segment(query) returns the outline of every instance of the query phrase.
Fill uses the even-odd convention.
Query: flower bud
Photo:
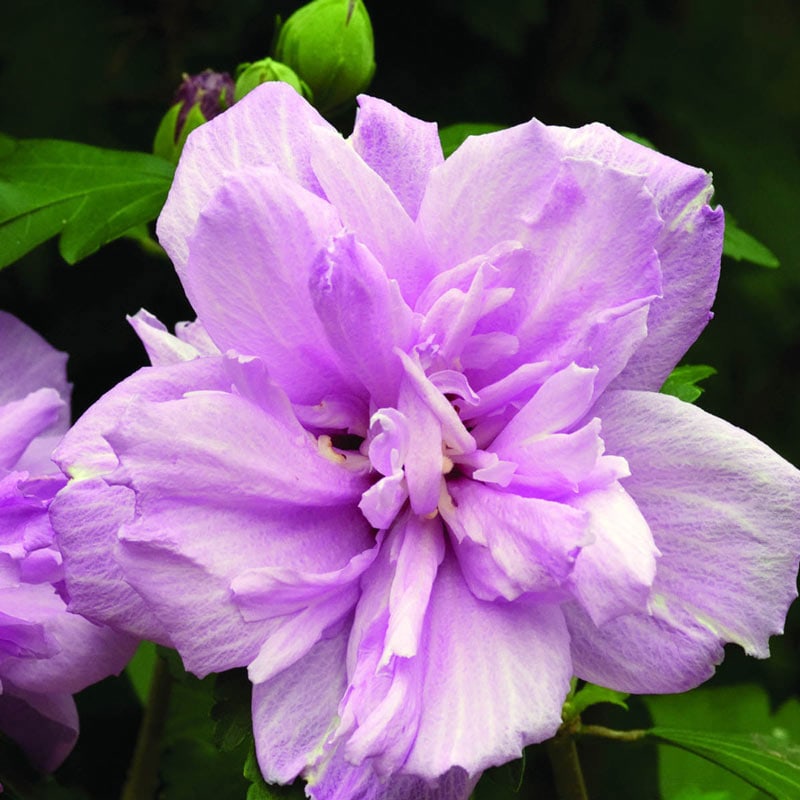
[[[313,94],[305,81],[301,80],[291,68],[280,62],[267,57],[256,62],[240,64],[237,70],[234,96],[236,102],[257,86],[263,83],[271,81],[282,81],[292,86],[295,90],[309,101],[313,101]]]
[[[234,81],[228,73],[219,73],[208,69],[196,75],[184,74],[183,79],[174,96],[172,106],[163,118],[156,133],[153,148],[155,154],[176,163],[189,133],[231,106],[234,101]]]
[[[316,107],[323,112],[332,110],[348,102],[367,87],[375,71],[373,34],[370,19],[362,0],[314,0],[291,15],[281,27],[275,51],[276,58],[291,67],[312,90]]]

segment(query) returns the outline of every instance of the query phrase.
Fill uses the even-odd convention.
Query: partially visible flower
[[[313,94],[305,81],[301,80],[291,68],[270,58],[265,58],[255,62],[241,64],[237,70],[235,89],[235,99],[238,101],[257,86],[263,83],[271,81],[282,81],[288,84],[309,101],[313,101]]]
[[[70,387],[65,376],[66,356],[54,350],[38,335],[7,313],[0,312],[0,730],[20,744],[37,767],[48,771],[56,768],[70,752],[78,733],[78,719],[72,694],[122,668],[130,656],[135,642],[131,638],[67,612],[68,596],[64,586],[62,557],[48,519],[47,505],[66,481],[50,459],[50,453],[68,427]]]
[[[189,133],[228,108],[234,103],[235,84],[229,73],[207,69],[195,75],[184,74],[182,81],[175,93],[172,106],[163,117],[156,133],[153,148],[154,154],[171,161],[177,161]]]
[[[357,94],[367,88],[375,72],[373,31],[368,13],[362,0],[314,0],[293,13],[281,27],[275,50],[275,58],[287,65],[312,89],[315,106],[322,112],[329,112],[353,101]]]
[[[571,131],[536,122],[471,139],[444,162],[435,126],[408,116],[383,101],[362,96],[354,132],[346,141],[290,87],[269,82],[190,137],[157,229],[199,318],[173,335],[145,312],[132,319],[153,363],[112,389],[68,433],[56,456],[71,480],[50,508],[68,558],[67,583],[76,609],[137,635],[172,644],[197,675],[247,665],[253,688],[253,722],[259,763],[267,781],[287,782],[302,774],[315,800],[464,800],[484,768],[517,757],[522,747],[555,734],[572,675],[627,692],[682,692],[709,678],[729,641],[762,658],[794,595],[800,545],[800,473],[749,434],[657,390],[710,318],[722,247],[723,212],[710,208],[711,177],[595,125]]]

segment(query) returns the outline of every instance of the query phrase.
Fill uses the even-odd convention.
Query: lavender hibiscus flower
[[[483,769],[518,756],[522,747],[555,734],[571,675],[629,692],[677,692],[707,680],[729,641],[762,658],[796,591],[800,474],[755,438],[657,389],[708,321],[718,276],[724,216],[710,207],[710,176],[626,140],[600,124],[572,130],[531,123],[469,140],[444,162],[435,126],[409,117],[383,101],[363,96],[353,135],[345,141],[292,88],[266,84],[189,137],[158,230],[199,319],[173,335],[145,312],[132,319],[154,363],[111,390],[69,433],[56,456],[71,479],[51,508],[67,556],[67,578],[74,606],[90,617],[175,647],[197,675],[247,665],[253,686],[253,722],[259,763],[267,781],[287,782],[302,774],[314,799],[466,798]]]
[[[0,311],[0,730],[18,742],[27,752],[33,763],[46,771],[56,768],[70,752],[78,733],[78,717],[71,694],[122,668],[132,653],[136,640],[67,612],[68,598],[64,591],[62,558],[46,513],[49,502],[66,481],[48,456],[68,426],[70,388],[65,375],[66,356],[50,347],[41,337],[10,315]]]

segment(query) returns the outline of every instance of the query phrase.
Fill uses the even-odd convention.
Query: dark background
[[[717,198],[745,229],[771,248],[783,264],[777,271],[725,259],[714,320],[686,361],[712,364],[720,373],[708,381],[699,405],[753,432],[795,463],[800,463],[800,219],[800,5],[790,0],[702,0],[665,3],[661,0],[551,0],[431,0],[419,2],[368,2],[375,32],[377,72],[370,91],[414,115],[446,124],[469,120],[513,124],[536,116],[548,123],[579,125],[595,120],[648,137],[661,151],[714,172]],[[61,138],[126,149],[149,150],[156,127],[184,71],[234,70],[238,62],[267,56],[277,12],[287,17],[300,3],[259,0],[69,0],[6,1],[0,25],[0,130],[15,136]],[[75,267],[65,265],[51,242],[0,273],[0,307],[18,315],[59,348],[69,352],[76,414],[144,361],[143,352],[123,317],[145,306],[169,325],[192,316],[169,263],[149,256],[127,241],[114,243]],[[754,662],[733,651],[716,681],[760,680],[777,703],[797,691],[800,614],[795,612],[770,662]],[[102,687],[89,691],[87,737],[108,723],[95,718],[105,702]],[[135,720],[120,729],[119,760],[123,763]],[[348,132],[351,112],[334,121]]]

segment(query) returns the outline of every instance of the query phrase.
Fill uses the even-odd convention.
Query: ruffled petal
[[[120,528],[134,520],[135,494],[129,487],[110,486],[100,477],[70,483],[50,505],[50,518],[58,536],[59,547],[64,557],[63,570],[69,593],[69,610],[96,622],[106,624],[140,638],[171,646],[171,641],[164,627],[141,597],[127,582],[120,563],[121,553],[118,535]]]
[[[596,625],[600,626],[616,616],[645,611],[656,572],[656,559],[659,554],[648,525],[637,506],[620,484],[615,482],[611,486],[579,495],[570,503],[576,508],[589,513],[588,531],[593,540],[579,552],[572,577],[575,594]]]
[[[646,335],[646,308],[661,292],[660,264],[655,247],[662,224],[643,178],[603,166],[593,161],[564,158],[543,206],[525,220],[525,230],[517,234],[526,250],[503,269],[496,283],[515,289],[514,298],[483,318],[475,329],[479,333],[503,331],[519,338],[518,352],[476,375],[473,385],[477,387],[499,379],[521,364],[546,360],[559,367],[574,361],[581,366],[601,368],[595,386],[596,396],[620,371]]]
[[[395,403],[403,368],[393,351],[396,346],[404,351],[412,346],[413,314],[401,296],[397,282],[389,279],[368,249],[356,241],[352,234],[344,234],[334,238],[320,254],[311,277],[311,294],[314,307],[327,337],[346,373],[357,377],[366,388],[373,404],[380,407]]]
[[[487,135],[470,137],[442,164],[432,171],[417,219],[436,263],[438,272],[442,272],[489,251],[500,242],[508,240],[520,241],[529,221],[537,215],[547,198],[558,173],[561,152],[546,127],[535,119],[528,123]]]
[[[330,129],[317,128],[314,133],[316,143],[312,158],[313,167],[327,198],[336,209],[345,227],[355,233],[357,239],[367,246],[383,267],[389,277],[398,281],[407,302],[411,305],[434,274],[433,265],[421,234],[391,189],[377,173],[360,158],[353,146]]]
[[[336,212],[328,203],[289,180],[274,168],[259,168],[226,180],[205,206],[189,239],[188,257],[182,279],[189,299],[215,344],[222,350],[233,349],[240,354],[263,357],[275,379],[295,402],[316,403],[330,393],[359,392],[358,382],[343,373],[315,311],[309,290],[313,264],[332,236],[342,231]]]
[[[624,391],[607,393],[594,410],[603,418],[603,434],[609,451],[624,455],[630,464],[631,476],[622,482],[647,521],[661,555],[652,591],[651,616],[627,615],[596,629],[580,611],[568,613],[577,675],[598,683],[634,693],[685,691],[708,678],[723,655],[722,642],[737,642],[751,655],[767,657],[769,635],[781,632],[787,609],[796,594],[795,582],[800,554],[800,534],[796,522],[800,506],[800,472],[752,436],[696,408],[665,395]]]
[[[453,504],[440,503],[440,510],[452,534],[453,547],[459,561],[464,579],[472,592],[481,599],[494,600],[500,597],[513,601],[523,593],[551,594],[554,600],[566,594],[562,588],[572,571],[581,547],[588,542],[588,514],[564,504],[536,498],[524,497],[485,486],[476,481],[456,480],[447,484]]]
[[[162,366],[190,360],[205,355],[219,355],[219,349],[208,339],[204,342],[200,336],[194,336],[194,341],[169,333],[164,325],[154,316],[142,308],[137,314],[127,317],[129,323],[133,328],[143,345],[153,366]],[[197,322],[193,323],[183,323],[194,325],[193,332],[197,333]]]
[[[403,770],[432,780],[458,765],[473,776],[490,766],[518,758],[524,746],[553,736],[561,723],[561,709],[572,673],[568,636],[562,613],[556,605],[542,604],[485,602],[476,598],[469,589],[452,554],[447,556],[439,569],[431,597],[426,622],[426,642],[417,657],[426,663],[421,698],[422,715],[414,744]]]
[[[133,403],[116,429],[108,435],[122,466],[108,479],[131,487],[137,495],[137,519],[122,527],[123,550],[121,560],[125,577],[159,617],[189,669],[199,674],[249,664],[281,622],[269,619],[246,621],[230,589],[231,581],[246,570],[263,566],[285,566],[323,573],[340,568],[355,555],[372,546],[372,530],[355,505],[368,483],[344,464],[326,458],[293,417],[287,400],[276,388],[263,385],[257,394],[260,406],[244,395],[219,392],[193,392],[178,400]]]
[[[556,129],[570,152],[581,158],[591,158],[607,166],[644,176],[646,186],[652,194],[664,226],[656,244],[661,263],[663,296],[652,303],[647,321],[648,335],[614,386],[621,388],[657,390],[711,318],[710,310],[717,287],[723,238],[724,219],[721,208],[712,209],[708,206],[713,191],[710,175],[625,138],[602,124],[596,123],[575,130]]]
[[[424,122],[406,114],[385,101],[361,94],[358,98],[359,107],[350,141],[355,150],[368,165],[386,182],[411,218],[415,219],[432,169],[444,161],[436,123]]]
[[[330,126],[292,87],[280,82],[271,82],[257,87],[231,108],[193,131],[185,145],[170,192],[157,224],[159,241],[168,253],[182,278],[189,254],[189,240],[200,214],[211,198],[232,176],[266,166],[273,167],[289,180],[321,196],[322,192],[310,165],[309,145],[314,126]]]

